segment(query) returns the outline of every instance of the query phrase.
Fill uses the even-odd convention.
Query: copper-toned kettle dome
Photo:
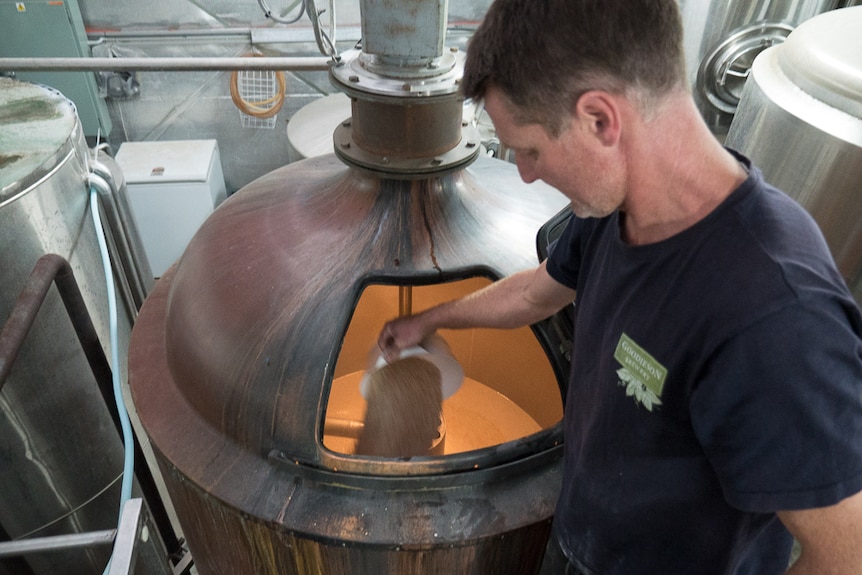
[[[523,185],[512,164],[482,157],[468,168],[430,178],[402,180],[383,178],[346,166],[331,155],[291,164],[256,180],[224,202],[201,227],[176,266],[161,279],[143,308],[133,333],[130,357],[130,383],[139,416],[153,443],[200,572],[267,573],[351,573],[443,572],[408,567],[418,556],[438,557],[423,564],[466,573],[529,573],[541,558],[559,485],[561,425],[553,425],[526,437],[466,453],[402,460],[365,457],[331,451],[323,443],[323,427],[334,370],[355,307],[364,289],[373,284],[428,285],[479,275],[495,280],[536,264],[535,235],[540,225],[566,204],[562,196],[544,185]],[[330,553],[345,555],[343,567],[332,569]],[[284,567],[308,561],[317,568]],[[487,562],[476,562],[476,553],[489,553]]]
[[[350,437],[337,437],[328,428],[351,431],[364,425],[358,377],[383,321],[398,313],[422,309],[449,296],[537,265],[536,232],[567,203],[562,195],[542,184],[524,185],[512,164],[481,156],[475,129],[462,123],[458,82],[463,53],[442,49],[446,12],[443,0],[400,4],[377,0],[363,0],[364,51],[354,60],[340,59],[330,71],[331,81],[351,97],[352,117],[334,131],[334,154],[290,164],[256,180],[226,200],[199,229],[176,266],[163,276],[143,307],[132,335],[129,376],[136,408],[153,445],[199,573],[306,575],[447,573],[495,575],[536,573],[543,555],[561,479],[562,358],[543,328],[516,330],[496,341],[480,330],[447,335],[465,370],[465,384],[443,404],[438,444],[428,455],[398,458],[357,455]],[[382,38],[372,31],[383,22],[401,33]]]
[[[512,180],[513,167],[495,160],[485,160],[470,168],[434,178],[415,180],[381,179],[344,166],[331,155],[282,168],[254,182],[226,202],[201,228],[181,259],[172,282],[166,320],[167,355],[172,376],[192,406],[214,427],[247,450],[265,457],[272,450],[281,450],[293,459],[327,467],[354,467],[321,452],[320,440],[327,390],[353,310],[364,288],[371,284],[413,285],[444,282],[478,275],[497,279],[536,264],[535,235],[539,225],[565,204],[560,194],[543,186],[527,186]]]

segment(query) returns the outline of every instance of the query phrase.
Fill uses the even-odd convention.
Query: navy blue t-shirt
[[[553,529],[569,559],[586,572],[604,575],[671,574],[777,574],[786,571],[792,540],[774,512],[831,505],[862,489],[862,317],[832,261],[819,229],[807,213],[788,197],[764,183],[758,170],[751,168],[749,178],[705,219],[671,238],[650,245],[629,246],[620,239],[620,213],[601,219],[572,219],[549,258],[547,271],[558,281],[577,290],[572,373],[566,403],[565,474]]]

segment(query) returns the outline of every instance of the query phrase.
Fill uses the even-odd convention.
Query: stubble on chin
[[[594,218],[603,218],[608,216],[614,212],[617,208],[608,206],[598,206],[576,201],[569,198],[571,203],[571,209],[574,214],[581,219]]]

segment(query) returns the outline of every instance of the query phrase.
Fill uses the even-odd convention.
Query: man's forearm
[[[379,335],[378,344],[387,360],[392,360],[400,350],[417,344],[425,337],[440,329],[494,328],[503,329],[516,328],[534,323],[553,314],[574,298],[574,292],[551,279],[542,265],[538,268],[518,273],[498,281],[463,298],[441,304],[412,316],[398,318],[387,323]]]
[[[533,271],[525,271],[494,283],[463,298],[441,304],[422,313],[424,322],[434,330],[441,329],[461,329],[478,327],[485,328],[510,329],[532,324],[553,314],[558,308],[545,302],[531,300],[528,289]]]

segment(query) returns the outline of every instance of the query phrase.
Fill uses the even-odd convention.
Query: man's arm
[[[796,511],[786,511],[778,512],[779,518],[800,544],[802,550],[799,559],[787,573],[794,575],[862,575],[862,491],[841,501],[835,505],[827,507]]]
[[[459,299],[444,303],[412,316],[392,320],[385,325],[379,336],[378,344],[387,361],[396,358],[400,350],[416,345],[427,336],[439,329],[459,329],[479,327],[507,329],[529,325],[548,317],[574,300],[575,291],[559,283],[549,275],[544,263],[532,270],[523,271],[498,281],[478,291]]]

